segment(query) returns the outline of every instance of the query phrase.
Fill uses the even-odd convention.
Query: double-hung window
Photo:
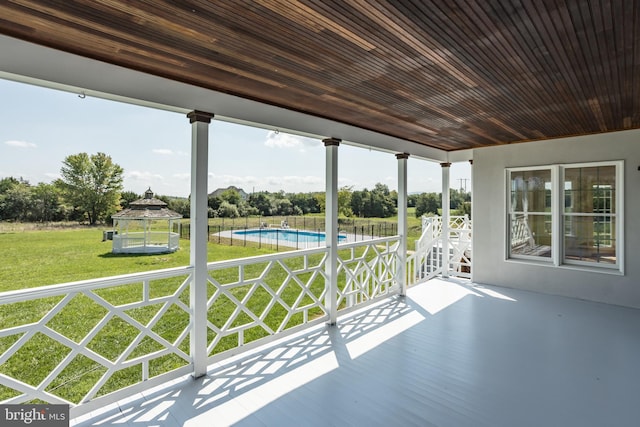
[[[622,190],[623,161],[576,164],[554,165],[529,168],[513,168],[507,170],[507,258],[543,261],[557,266],[564,265],[603,267],[623,271],[621,251],[623,247]]]
[[[509,255],[522,258],[533,257],[551,259],[552,237],[552,168],[523,169],[513,169],[509,171],[510,193],[508,215],[508,223],[510,231],[509,248]]]

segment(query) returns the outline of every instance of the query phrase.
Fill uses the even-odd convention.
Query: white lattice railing
[[[340,283],[338,301],[338,308],[345,309],[364,304],[398,291],[397,280],[398,246],[399,240],[398,235],[361,242],[339,245],[338,264],[338,271],[339,277],[344,277],[344,283]]]
[[[128,387],[128,394],[182,375],[190,371],[189,338],[191,312],[188,305],[191,268],[184,267],[3,293],[0,297],[0,402],[5,403],[22,403],[37,400],[52,403],[67,403],[73,406],[91,403],[94,407],[119,397],[118,391]]]
[[[209,264],[208,328],[209,332],[208,353],[212,362],[248,349],[329,319],[325,303],[327,297],[325,265],[329,251],[325,248],[316,248],[213,263]],[[400,239],[396,236],[338,245],[338,285],[337,306],[343,309],[355,307],[389,295],[396,289],[397,254],[397,244]]]
[[[207,329],[209,362],[221,359],[329,319],[326,298],[332,297],[342,312],[397,292],[398,236],[338,245],[338,293],[332,296],[327,293],[327,248],[309,249],[212,263],[208,264],[207,325],[195,325],[189,296],[194,272],[192,266],[8,292],[0,295],[0,403],[46,402],[70,404],[75,416],[191,372],[194,366],[189,337],[193,330]]]
[[[316,322],[326,320],[326,310],[323,301],[326,293],[325,284],[325,263],[328,252],[326,248],[302,250],[262,256],[213,263],[209,264],[208,331],[209,329],[208,352],[216,360],[249,348],[254,345],[265,342],[264,338],[272,337],[285,331],[292,332]]]
[[[407,273],[408,285],[412,285],[435,276],[442,271],[442,255],[441,236],[442,222],[439,217],[422,217],[422,235],[415,243],[415,251],[407,257]]]
[[[469,278],[471,277],[471,222],[469,221],[460,228],[451,228],[449,231],[450,250],[449,265],[449,275],[454,277]]]
[[[408,284],[411,285],[431,278],[443,272],[443,259],[447,260],[448,273],[452,276],[470,278],[471,264],[471,233],[472,227],[471,220],[466,216],[452,216],[449,221],[448,250],[448,256],[443,256],[442,218],[437,216],[431,217],[422,217],[422,235],[416,242],[416,250],[407,257]]]

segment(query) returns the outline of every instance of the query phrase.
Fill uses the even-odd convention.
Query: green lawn
[[[181,240],[179,250],[171,254],[145,255],[111,254],[111,241],[102,242],[102,230],[97,228],[88,229],[37,231],[11,232],[0,233],[0,256],[3,261],[0,265],[0,292],[116,275],[189,265],[189,240]],[[265,248],[259,249],[254,247],[224,246],[210,244],[208,259],[212,261],[239,258],[264,254],[273,252]]]

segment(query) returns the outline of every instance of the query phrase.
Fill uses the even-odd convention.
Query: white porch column
[[[471,194],[470,203],[470,211],[469,218],[472,225],[473,223],[473,185],[474,181],[473,170],[473,160],[469,160],[470,165],[471,169],[471,177],[470,196]],[[474,237],[473,224],[471,227],[471,256],[470,263],[471,275],[470,279],[473,283],[474,279],[474,272],[473,263],[474,255],[473,257],[474,251],[474,241],[473,235]]]
[[[406,295],[407,281],[406,273],[407,247],[407,161],[410,155],[406,153],[398,153],[396,156],[398,163],[398,233],[400,237],[398,252],[397,280],[400,290],[400,295]]]
[[[197,378],[206,374],[207,364],[207,277],[208,211],[207,189],[208,167],[208,130],[213,114],[199,111],[193,111],[187,114],[192,127],[191,165],[190,248],[190,264],[194,270],[190,290],[190,304],[193,314],[190,336],[190,350],[194,366],[192,377]]]
[[[441,163],[442,171],[442,273],[442,277],[449,277],[449,232],[450,210],[450,193],[449,189],[450,185],[450,169],[451,163]]]
[[[337,185],[338,177],[338,148],[341,140],[334,138],[328,138],[323,140],[326,150],[326,193],[325,216],[325,226],[326,246],[328,249],[328,257],[325,266],[325,270],[327,277],[326,283],[327,293],[325,299],[325,304],[329,313],[328,325],[335,325],[337,321],[337,297],[338,293],[337,272],[338,264],[337,260],[338,256],[337,252],[338,236],[338,189]]]

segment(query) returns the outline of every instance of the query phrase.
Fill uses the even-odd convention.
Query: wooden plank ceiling
[[[0,33],[133,69],[350,124],[446,150],[455,150],[523,141],[640,128],[640,0],[548,0],[544,1],[406,0],[380,1],[350,0],[249,1],[231,0],[202,1],[144,0],[3,0],[0,4]]]

